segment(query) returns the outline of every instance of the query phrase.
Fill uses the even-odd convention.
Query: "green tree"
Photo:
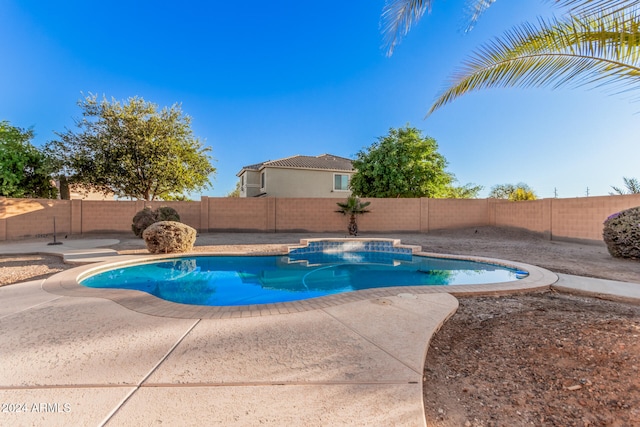
[[[159,110],[157,105],[138,97],[133,97],[122,103],[104,98],[100,102],[94,94],[78,102],[83,118],[77,122],[78,131],[67,130],[63,133],[57,133],[59,140],[51,141],[47,146],[48,151],[61,163],[60,171],[68,177],[70,183],[105,194],[112,193],[119,197],[149,200],[174,200],[184,198],[186,193],[210,187],[209,175],[215,172],[209,152],[193,134],[190,125],[190,118],[183,114],[179,105],[175,104],[170,108]]]
[[[225,196],[228,197],[233,197],[235,198],[240,197],[241,191],[241,186],[240,181],[237,181],[234,190],[230,192]]]
[[[613,186],[610,187],[615,191],[608,194],[613,195],[638,194],[640,194],[640,182],[637,178],[632,178],[622,177],[625,184],[626,189],[621,188]]]
[[[637,89],[640,82],[640,18],[638,14],[638,0],[554,0],[555,5],[567,8],[567,13],[560,19],[542,20],[536,25],[525,23],[506,33],[503,37],[483,46],[455,72],[446,89],[437,97],[428,114],[463,95],[476,90],[498,87],[557,87],[573,84],[577,86],[588,85],[601,86],[606,84],[611,85],[617,90]],[[431,6],[433,0],[391,0],[383,12],[384,30],[389,55],[399,41]],[[496,0],[473,0],[471,24]]]
[[[443,196],[454,181],[454,176],[446,171],[447,161],[438,151],[438,145],[434,138],[423,137],[420,130],[408,126],[398,129],[392,128],[387,136],[378,138],[376,142],[369,147],[357,153],[357,157],[353,162],[353,166],[356,171],[352,176],[350,186],[353,193],[358,196],[367,197],[393,198],[400,197],[438,197]]]
[[[477,198],[480,192],[484,187],[479,185],[469,183],[462,186],[454,186],[452,185],[447,187],[441,197],[445,198],[466,199]]]
[[[57,198],[57,190],[51,179],[52,165],[46,155],[30,143],[34,135],[33,130],[21,129],[13,126],[7,121],[0,121],[0,196],[20,198],[28,197],[33,198]]]
[[[511,184],[502,184],[492,187],[490,191],[489,198],[506,199],[512,201],[536,200],[537,197],[534,191],[525,183],[519,183],[515,185]]]
[[[445,171],[447,161],[438,151],[436,139],[422,136],[421,131],[408,125],[404,128],[390,129],[389,134],[358,153],[353,165],[357,172],[351,177],[350,188],[354,194],[363,197],[392,197],[473,198],[477,197],[483,187],[470,184],[455,186],[455,176]]]

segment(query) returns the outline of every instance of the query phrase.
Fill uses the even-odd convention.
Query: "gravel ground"
[[[72,265],[64,264],[61,257],[52,255],[17,255],[15,256],[0,256],[0,286],[12,284],[30,280],[37,280],[46,278],[53,274],[73,267]]]

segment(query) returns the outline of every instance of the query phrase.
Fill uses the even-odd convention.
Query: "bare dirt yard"
[[[640,426],[640,307],[624,304],[548,292],[549,293],[495,298],[462,298],[457,312],[434,337],[426,358],[424,396],[428,426]]]
[[[424,397],[427,425],[432,426],[640,426],[640,305],[549,292],[505,296],[460,298],[460,308],[434,337],[427,355],[424,374]],[[612,259],[603,244],[587,244],[546,240],[538,235],[521,230],[481,227],[458,230],[436,231],[424,235],[404,234],[364,236],[400,238],[403,243],[421,245],[426,252],[475,255],[530,263],[560,273],[630,282],[640,284],[640,261]],[[195,251],[249,250],[264,252],[281,250],[284,244],[293,244],[310,235],[289,233],[267,234],[214,233],[198,236]],[[0,285],[42,278],[68,267],[55,256],[0,256]],[[142,243],[128,235],[118,236],[84,236],[84,238],[108,237],[122,239],[113,248],[123,253],[146,252]]]
[[[493,297],[461,298],[459,308],[432,340],[425,364],[424,399],[427,425],[435,427],[456,426],[640,426],[640,306],[550,292],[535,294]],[[603,245],[548,241],[537,235],[519,230],[480,228],[437,232],[425,235],[421,245],[428,251],[461,254],[474,254],[529,263],[560,273],[640,283],[640,261],[613,259]]]

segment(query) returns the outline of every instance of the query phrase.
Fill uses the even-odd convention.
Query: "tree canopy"
[[[57,198],[57,189],[51,179],[52,166],[46,155],[30,143],[34,135],[33,130],[27,130],[12,126],[8,121],[0,121],[0,196],[20,198],[28,197],[35,198]]]
[[[424,137],[419,129],[408,126],[399,129],[391,128],[388,135],[380,138],[369,147],[358,152],[353,164],[355,171],[351,179],[350,186],[353,193],[358,196],[365,197],[393,198],[400,197],[449,197],[455,194],[453,183],[455,179],[454,175],[446,171],[447,161],[438,151],[438,146],[436,140],[430,137]],[[481,187],[468,187],[468,189],[475,196]],[[457,194],[463,194],[464,187],[460,187]]]
[[[440,197],[443,198],[449,198],[464,199],[477,198],[480,192],[483,188],[483,186],[477,185],[470,183],[460,186],[454,186],[452,185],[448,186]]]
[[[100,102],[94,94],[77,102],[82,111],[82,119],[76,121],[78,131],[68,130],[63,133],[57,133],[59,139],[50,142],[47,146],[48,151],[61,162],[60,172],[68,176],[69,182],[101,193],[136,199],[153,200],[159,199],[172,200],[184,198],[185,193],[202,190],[210,186],[209,175],[215,172],[209,152],[193,134],[190,125],[191,119],[182,112],[178,104],[159,110],[157,105],[138,97],[133,97],[122,103],[104,98]]]
[[[565,8],[566,12],[560,19],[540,20],[538,24],[525,23],[513,29],[494,41],[479,48],[451,78],[446,88],[436,99],[429,110],[429,114],[463,95],[476,90],[499,87],[558,87],[568,85],[582,86],[587,85],[599,87],[608,85],[618,91],[640,89],[640,17],[638,13],[639,0],[554,0],[555,5]],[[383,29],[389,56],[400,40],[431,6],[434,0],[390,0],[384,10],[382,18],[384,22]],[[470,29],[481,14],[496,0],[471,0]]]
[[[228,193],[227,193],[226,197],[236,198],[240,197],[241,193],[241,185],[240,181],[237,181],[234,189]]]
[[[520,183],[516,184],[502,184],[493,186],[490,191],[489,198],[508,199],[506,200],[515,201],[536,200],[537,197],[534,191],[525,183]]]

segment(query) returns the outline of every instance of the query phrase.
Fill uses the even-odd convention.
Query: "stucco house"
[[[83,200],[100,201],[109,200],[115,200],[113,193],[105,194],[90,190],[78,185],[69,184],[65,181],[61,182],[59,179],[52,182],[58,190],[58,199]]]
[[[266,161],[261,163],[245,166],[237,174],[240,180],[240,197],[309,197],[344,198],[350,194],[349,185],[351,176],[354,172],[352,161],[349,159],[329,154],[324,154],[317,156],[307,156],[297,155],[281,159]]]

